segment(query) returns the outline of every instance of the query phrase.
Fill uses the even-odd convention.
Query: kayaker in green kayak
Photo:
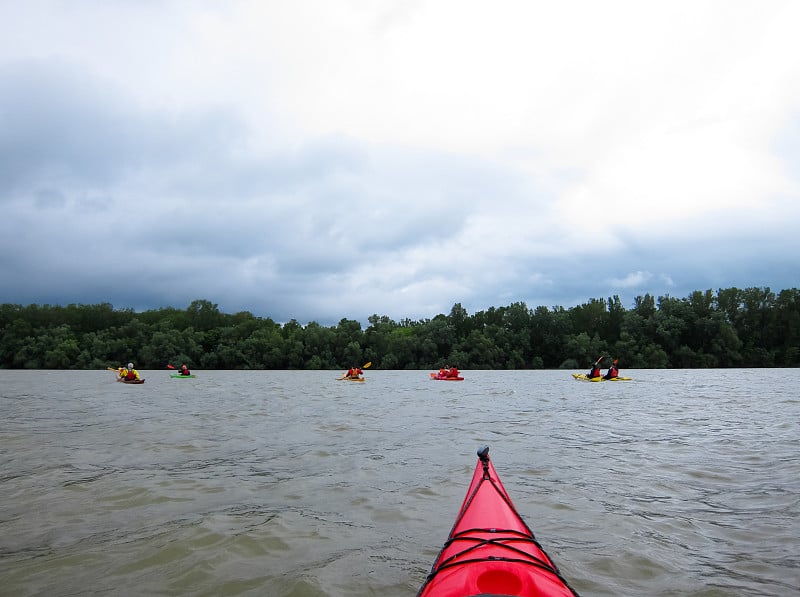
[[[182,364],[180,370],[179,369],[179,374],[183,376],[189,376],[192,374],[191,373],[186,364]]]

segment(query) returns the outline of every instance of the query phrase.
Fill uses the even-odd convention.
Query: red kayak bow
[[[516,510],[489,458],[487,446],[478,451],[479,459],[468,491],[447,541],[436,559],[430,573],[416,597],[474,597],[482,596],[527,597],[562,596],[573,597],[578,595],[568,584]]]

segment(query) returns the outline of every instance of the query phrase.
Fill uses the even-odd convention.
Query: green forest
[[[227,315],[209,300],[194,300],[186,309],[164,308],[139,312],[106,304],[57,306],[0,304],[0,368],[29,369],[93,369],[115,367],[133,361],[138,369],[158,369],[184,363],[193,369],[342,369],[371,362],[373,368],[418,370],[454,366],[463,369],[586,369],[600,354],[619,359],[620,368],[682,368],[797,367],[800,363],[800,290],[794,288],[774,293],[768,287],[695,291],[685,298],[640,296],[626,309],[617,296],[592,300],[571,308],[539,306],[531,309],[523,301],[470,314],[457,302],[448,313],[428,319],[395,321],[386,316],[371,315],[365,330],[358,320],[341,319],[336,326],[323,326],[313,321],[303,325],[294,320],[281,324],[245,311]]]

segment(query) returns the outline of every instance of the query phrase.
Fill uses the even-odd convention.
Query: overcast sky
[[[186,308],[193,299],[208,299],[228,314],[244,310],[277,320],[328,323],[380,314],[396,319],[429,319],[459,303],[471,313],[524,300],[530,306],[571,306],[619,294],[627,309],[643,293],[683,298],[695,290],[767,285],[775,291],[800,285],[800,1],[625,1],[319,0],[62,0],[0,0],[0,303],[110,303],[119,309]]]

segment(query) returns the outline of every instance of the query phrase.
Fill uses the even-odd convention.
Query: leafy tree
[[[800,366],[800,291],[793,288],[774,293],[768,288],[697,290],[685,298],[638,296],[627,311],[617,296],[593,300],[571,308],[539,306],[532,310],[524,303],[489,308],[471,315],[457,302],[448,314],[439,314],[429,320],[392,320],[386,316],[370,315],[368,328],[362,331],[359,321],[344,319],[331,328],[312,322],[303,327],[294,319],[282,325],[246,311],[230,315],[221,313],[215,303],[196,299],[184,310],[171,307],[137,313],[129,309],[116,310],[106,302],[96,305],[0,305],[0,368],[96,368],[134,362],[140,369],[164,367],[168,363],[188,363],[191,367],[226,369],[336,369],[371,361],[374,368],[418,369],[454,365],[460,368],[582,368],[602,353],[618,357],[625,368],[776,366]]]
[[[218,305],[206,300],[194,300],[186,310],[188,325],[200,331],[206,331],[222,325],[223,317],[219,311]]]

